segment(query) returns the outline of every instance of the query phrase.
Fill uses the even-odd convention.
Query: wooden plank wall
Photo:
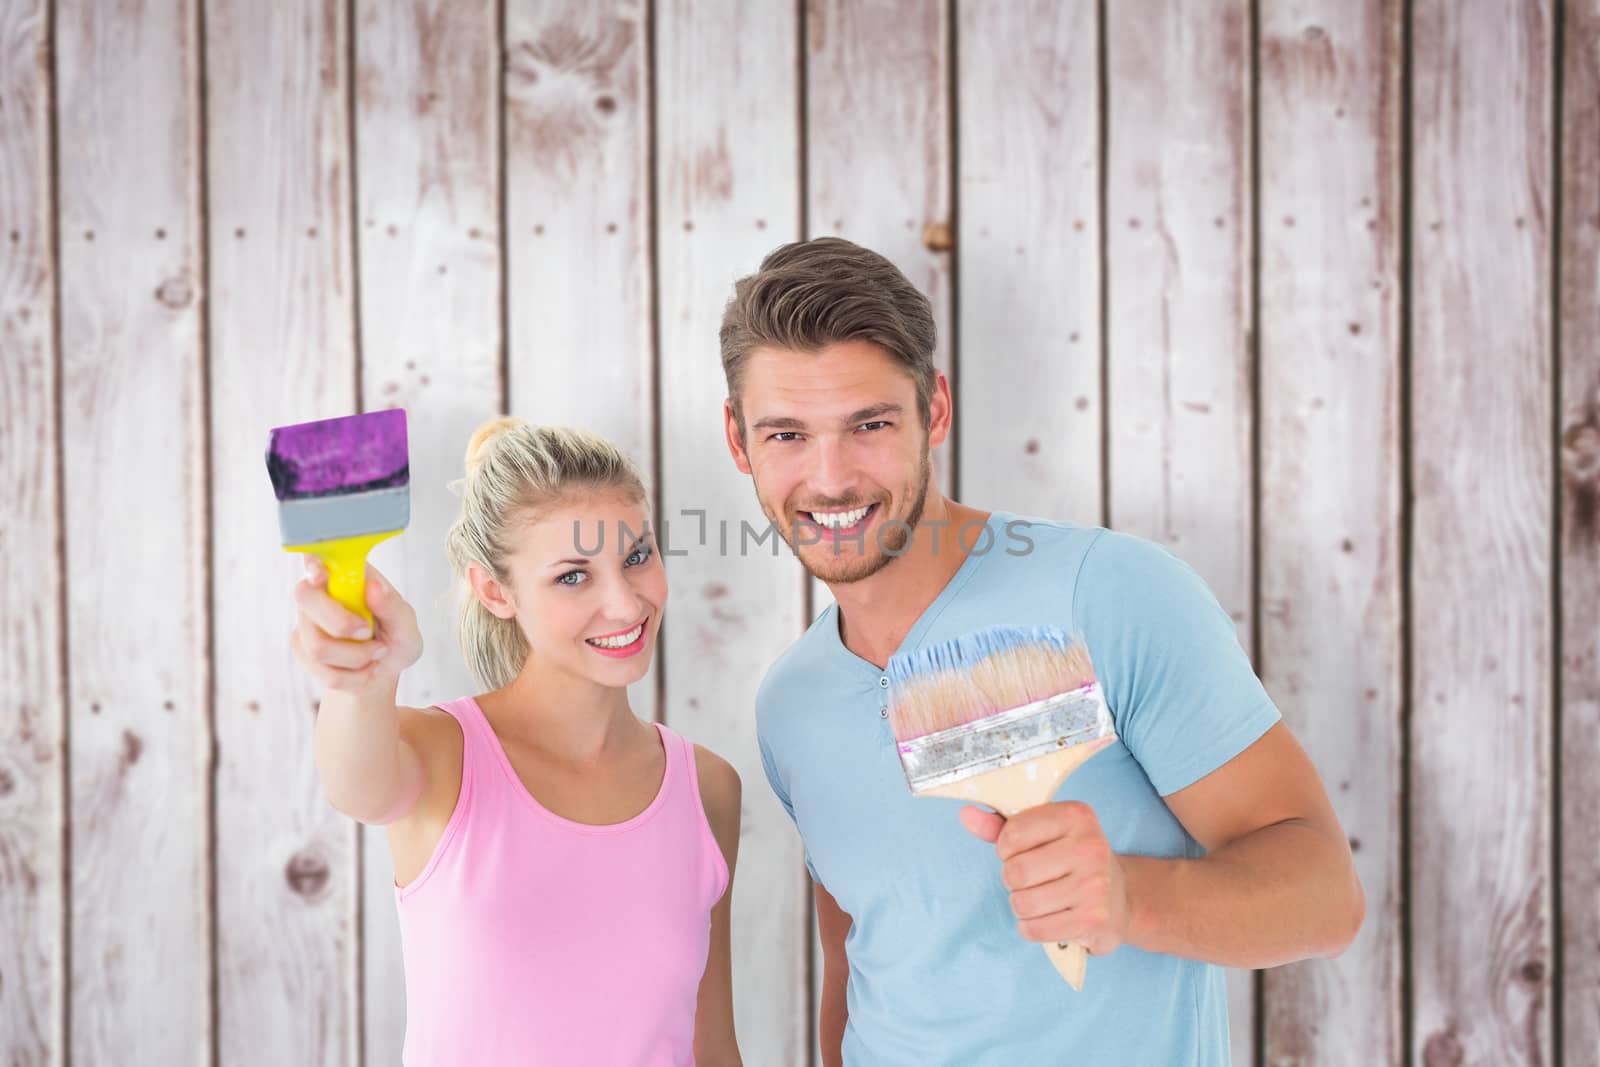
[[[0,250],[0,472],[0,598],[5,617],[0,639],[0,884],[0,1051],[9,1061],[52,1066],[66,1062],[69,951],[66,884],[68,833],[66,786],[67,715],[63,595],[66,575],[61,550],[60,367],[56,357],[56,277],[50,41],[53,30],[48,0],[0,4]]]
[[[1552,1059],[1554,947],[1552,776],[1554,639],[1551,596],[1554,492],[1551,288],[1553,23],[1547,8],[1504,0],[1478,4],[1469,20],[1451,3],[1423,0],[1412,9],[1411,468],[1413,503],[1410,563],[1410,900],[1414,1054],[1439,1062],[1541,1064]],[[1467,350],[1494,356],[1464,361]],[[1463,940],[1467,926],[1485,935]]]
[[[1559,267],[1556,347],[1558,444],[1561,478],[1559,551],[1557,556],[1559,633],[1558,800],[1558,889],[1562,903],[1561,966],[1555,970],[1554,1005],[1562,1021],[1556,1048],[1573,1065],[1600,1054],[1600,926],[1600,849],[1585,846],[1577,835],[1588,833],[1591,846],[1595,827],[1600,826],[1600,778],[1591,772],[1600,760],[1600,597],[1581,593],[1600,589],[1600,348],[1595,339],[1600,336],[1600,0],[1566,0],[1566,26],[1559,27],[1562,119],[1558,124],[1559,207],[1554,228]]]
[[[414,524],[374,557],[419,606],[429,655],[405,678],[403,699],[428,703],[473,687],[454,645],[444,540],[467,435],[500,410],[604,431],[652,473],[674,594],[661,654],[634,705],[731,758],[745,780],[745,829],[733,912],[738,1025],[747,1064],[813,1064],[816,953],[799,845],[761,774],[749,705],[763,669],[826,602],[826,590],[738,541],[764,519],[724,453],[715,329],[731,283],[780,242],[835,232],[882,250],[932,297],[957,404],[956,434],[936,459],[941,484],[972,504],[1119,527],[1169,544],[1208,579],[1333,793],[1368,891],[1367,927],[1342,959],[1229,977],[1236,1064],[1600,1064],[1600,671],[1600,1],[1594,0],[1212,0],[1184,5],[1034,0],[291,0],[179,0],[110,6],[85,0],[0,0],[0,756],[0,1061],[8,1063],[398,1063],[405,1010],[387,846],[326,808],[309,759],[314,692],[286,651],[295,560],[280,551],[260,458],[268,426],[395,404],[411,411]]]
[[[1402,663],[1401,626],[1402,541],[1400,56],[1402,19],[1397,5],[1318,1],[1262,7],[1259,28],[1259,450],[1258,495],[1260,514],[1258,667],[1298,737],[1313,752],[1343,821],[1369,903],[1363,932],[1336,968],[1308,962],[1263,975],[1264,1041],[1276,1063],[1394,1063],[1401,1053],[1403,926],[1401,784]],[[1329,1025],[1329,1016],[1363,1020],[1360,1026]]]
[[[211,917],[207,899],[210,808],[207,501],[199,149],[198,23],[192,3],[107,12],[93,2],[55,5],[56,128],[74,131],[57,142],[56,202],[59,237],[61,412],[68,708],[76,709],[68,736],[69,882],[72,911],[69,1047],[73,1061],[176,1062],[211,1027]],[[147,985],[152,966],[164,972],[165,1011],[152,1019]],[[106,457],[137,457],[135,468]]]

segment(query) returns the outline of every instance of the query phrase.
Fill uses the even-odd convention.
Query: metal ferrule
[[[284,501],[279,504],[280,537],[286,547],[373,533],[400,530],[408,526],[410,511],[409,485],[404,485],[342,495],[333,495]]]
[[[1113,721],[1099,685],[1092,685],[899,743],[900,760],[912,792],[920,792],[1066,747],[1114,735]]]

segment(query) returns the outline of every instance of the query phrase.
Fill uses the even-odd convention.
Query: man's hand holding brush
[[[1070,941],[1082,944],[1092,956],[1109,954],[1127,940],[1131,912],[1123,863],[1113,851],[1091,806],[1078,801],[1048,803],[1019,813],[1009,819],[976,806],[960,809],[961,822],[972,833],[995,846],[1001,862],[1001,880],[1008,891],[1021,935],[1028,940],[1043,943]]]
[[[1048,944],[1061,939],[1083,944],[1092,955],[1105,955],[1121,945],[1239,968],[1271,967],[1311,956],[1335,956],[1349,944],[1364,915],[1364,896],[1353,868],[1349,847],[1308,755],[1281,722],[1250,748],[1198,782],[1165,797],[1168,808],[1206,854],[1195,859],[1116,854],[1088,805],[1072,801],[1047,803],[1005,818],[979,807],[963,808],[959,817],[968,831],[995,845],[1005,885],[1023,938]]]

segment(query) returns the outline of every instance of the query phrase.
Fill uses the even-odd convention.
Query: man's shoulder
[[[1109,597],[1123,602],[1130,598],[1159,600],[1175,593],[1181,594],[1196,584],[1203,585],[1195,571],[1172,550],[1154,541],[1132,534],[1106,529],[1097,529],[1093,538],[1085,544],[1074,585],[1074,599],[1080,602],[1102,600]]]
[[[1055,576],[1049,583],[1059,589],[1058,580],[1064,578],[1070,583],[1078,574],[1097,545],[1108,536],[1118,536],[1103,527],[1082,525],[1068,521],[997,511],[991,519],[991,528],[997,532],[994,543],[986,554],[1002,561],[998,569],[990,566],[990,573],[1003,581],[1008,578],[1031,586],[1039,581],[1041,573]]]
[[[1103,527],[1020,515],[1002,514],[1007,542],[1003,555],[1018,558],[1000,572],[1008,581],[1032,587],[1047,573],[1052,588],[1066,588],[1077,615],[1128,606],[1132,601],[1148,607],[1171,597],[1189,597],[1205,588],[1195,571],[1170,549],[1144,537]]]

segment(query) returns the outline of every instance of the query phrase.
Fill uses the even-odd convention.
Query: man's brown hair
[[[823,237],[784,245],[766,256],[755,273],[739,279],[724,313],[720,334],[721,353],[732,410],[742,436],[745,424],[739,394],[746,362],[753,349],[764,347],[813,352],[839,342],[856,340],[874,343],[905,367],[915,381],[920,419],[927,427],[936,379],[933,355],[937,329],[929,300],[885,257],[839,237]]]

